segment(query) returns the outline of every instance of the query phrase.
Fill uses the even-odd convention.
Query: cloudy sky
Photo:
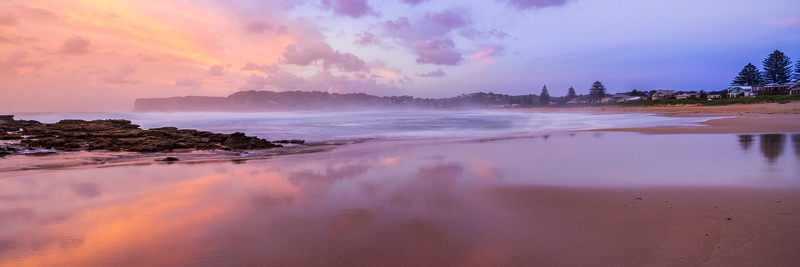
[[[475,1],[412,0],[140,0],[134,1],[92,0],[5,0],[0,3],[0,112],[50,111],[129,111],[135,98],[195,95],[224,96],[240,90],[311,90],[346,93],[361,92],[378,95],[410,95],[418,97],[446,97],[478,91],[511,94],[539,93],[546,84],[552,95],[563,96],[571,85],[583,95],[594,81],[602,81],[611,92],[664,89],[685,90],[722,90],[749,61],[760,67],[762,61],[772,50],[782,50],[796,63],[800,56],[800,0],[733,1],[727,0],[497,0]]]

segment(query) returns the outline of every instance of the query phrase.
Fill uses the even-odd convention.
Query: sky
[[[467,93],[539,94],[545,84],[552,96],[563,96],[572,85],[578,94],[587,94],[593,81],[602,81],[610,93],[638,90],[719,90],[727,88],[738,72],[749,62],[761,68],[761,62],[776,49],[785,52],[795,65],[800,55],[800,0],[733,1],[713,0],[503,0],[463,1],[403,0],[318,0],[298,1],[276,0],[148,0],[126,1],[102,0],[3,0],[0,4],[0,112],[56,112],[131,111],[136,98],[184,96],[225,96],[241,90],[360,92],[382,96],[449,97]]]

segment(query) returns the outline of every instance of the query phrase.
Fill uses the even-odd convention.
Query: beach
[[[681,126],[552,132],[489,137],[370,140],[342,145],[315,153],[297,153],[250,159],[197,161],[155,162],[151,159],[109,167],[91,166],[21,171],[0,180],[0,266],[144,265],[393,266],[423,265],[432,266],[789,266],[799,261],[795,248],[800,247],[800,143],[797,115],[766,114],[740,115],[736,112],[706,113],[706,117],[732,117],[701,122],[710,126]]]

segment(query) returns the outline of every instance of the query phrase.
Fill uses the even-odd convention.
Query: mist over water
[[[670,126],[688,126],[693,122],[700,122],[713,118],[683,118],[654,116],[647,114],[601,114],[543,113],[508,111],[480,110],[454,111],[416,110],[411,111],[333,112],[280,112],[258,113],[71,113],[20,114],[15,118],[36,120],[47,123],[53,123],[63,119],[127,119],[140,126],[144,129],[171,126],[186,129],[195,129],[215,132],[230,133],[238,131],[270,140],[291,139],[304,139],[309,142],[319,142],[336,140],[379,139],[416,139],[458,137],[481,137],[542,133],[607,128]]]

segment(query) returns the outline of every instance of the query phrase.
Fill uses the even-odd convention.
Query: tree
[[[539,98],[539,102],[542,104],[546,105],[550,103],[550,96],[545,84],[542,90]]]
[[[606,93],[606,89],[602,83],[598,81],[597,81],[595,82],[594,82],[590,89],[590,95],[594,98],[600,98],[604,97]]]
[[[795,72],[794,79],[797,81],[799,81],[800,79],[800,58],[795,66]]]
[[[699,93],[699,98],[704,99],[708,98],[708,96],[707,92],[706,92],[703,90],[702,89]]]
[[[763,70],[764,68],[763,76],[766,83],[773,83],[782,84],[786,83],[790,81],[791,69],[791,62],[789,57],[779,50],[776,50],[766,58],[763,62]]]
[[[568,93],[566,97],[568,102],[570,100],[571,100],[578,97],[577,96],[575,90],[573,87],[571,87],[568,89]],[[800,62],[799,63],[800,65]]]
[[[750,86],[763,84],[762,73],[757,69],[758,68],[749,62],[740,72],[735,78],[731,84],[743,86],[745,85]]]

